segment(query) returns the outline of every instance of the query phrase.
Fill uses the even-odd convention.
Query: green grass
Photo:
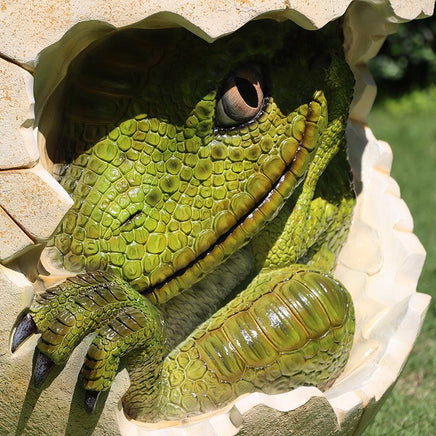
[[[418,286],[418,291],[430,294],[433,298],[422,330],[406,366],[394,389],[371,425],[365,432],[366,436],[396,435],[427,436],[436,435],[436,106],[436,87],[424,90],[414,91],[395,100],[386,99],[376,104],[369,119],[369,123],[377,138],[387,141],[392,147],[394,156],[392,174],[401,187],[402,197],[408,205],[414,219],[415,231],[427,251],[427,258]]]

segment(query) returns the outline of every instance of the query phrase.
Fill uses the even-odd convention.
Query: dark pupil
[[[256,89],[250,81],[244,78],[237,77],[234,79],[237,88],[241,96],[244,100],[247,105],[254,108],[258,108],[258,97]]]

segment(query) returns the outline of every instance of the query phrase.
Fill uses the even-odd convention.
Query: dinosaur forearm
[[[324,388],[331,384],[345,365],[352,344],[354,328],[354,311],[350,296],[341,284],[328,275],[303,266],[295,266],[260,274],[244,291],[207,321],[165,359],[161,375],[158,407],[160,419],[176,419],[222,407],[243,394],[258,390],[268,393],[277,393],[301,385],[309,384]],[[136,411],[135,418],[149,421],[153,419],[148,410]]]

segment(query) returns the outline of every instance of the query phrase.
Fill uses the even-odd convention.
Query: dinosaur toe
[[[28,337],[37,332],[37,327],[35,323],[30,314],[26,314],[17,326],[13,336],[11,348],[13,354],[18,348]]]

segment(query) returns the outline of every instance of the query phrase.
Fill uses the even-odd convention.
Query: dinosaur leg
[[[295,266],[259,274],[252,283],[233,300],[215,314],[165,358],[161,376],[159,397],[156,408],[159,419],[178,419],[222,407],[243,394],[256,391],[271,393],[283,392],[300,385],[315,385],[323,389],[332,383],[346,363],[351,346],[354,327],[354,313],[350,296],[341,284],[329,275],[304,266]],[[139,401],[132,402],[133,398],[137,399],[142,389],[141,384],[133,383],[123,400],[125,411],[133,418],[151,421],[157,418],[143,410]]]
[[[37,347],[39,351],[35,365],[33,377],[35,386],[41,386],[54,365],[61,365],[65,363],[74,349],[87,334],[96,331],[96,335],[88,351],[82,371],[86,395],[85,406],[88,411],[93,411],[100,391],[108,390],[117,372],[120,359],[128,353],[140,349],[145,359],[149,358],[154,366],[159,366],[165,353],[163,320],[157,308],[123,281],[107,273],[95,273],[73,277],[37,296],[29,311],[17,327],[12,342],[12,352],[30,335],[37,332],[41,334]]]

